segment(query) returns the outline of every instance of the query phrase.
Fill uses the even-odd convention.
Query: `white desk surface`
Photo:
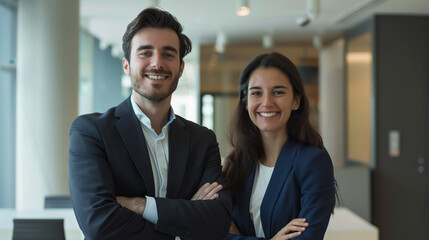
[[[0,208],[0,240],[9,240],[12,238],[13,226],[13,218],[64,218],[64,224],[65,234],[67,240],[82,240],[84,237],[78,225],[72,209],[52,209],[30,210],[20,211],[13,209],[5,209]],[[337,207],[331,217],[325,236],[324,240],[363,240],[361,239],[370,240],[378,240],[378,229],[373,225],[369,223],[348,209],[341,207]]]
[[[346,208],[342,207],[338,207],[334,209],[334,213],[331,217],[325,236],[324,240],[345,240],[343,239],[352,240],[363,240],[361,239],[370,240],[378,240],[378,228],[368,222],[353,212]]]

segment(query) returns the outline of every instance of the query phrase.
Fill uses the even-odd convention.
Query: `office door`
[[[417,16],[377,16],[375,26],[376,35],[375,42],[376,53],[375,62],[376,142],[376,162],[373,177],[373,190],[374,202],[373,209],[375,225],[380,227],[380,240],[413,239],[424,240],[429,238],[429,91],[429,72],[428,68],[429,58],[429,48],[427,44],[429,37],[427,30],[429,26],[429,17]],[[395,144],[395,139],[399,140],[398,145]],[[399,151],[394,151],[397,146]]]

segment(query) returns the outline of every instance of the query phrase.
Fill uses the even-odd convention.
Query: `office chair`
[[[14,219],[13,222],[14,223],[12,240],[65,240],[64,225],[64,219]]]
[[[45,196],[44,208],[72,208],[71,200],[69,195],[53,195],[49,196]]]

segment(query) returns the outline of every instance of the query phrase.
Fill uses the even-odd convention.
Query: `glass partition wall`
[[[374,142],[373,111],[373,92],[372,69],[372,62],[373,60],[371,46],[371,34],[367,32],[348,39],[346,46],[346,96],[347,141],[347,158],[349,162],[361,164],[369,166],[373,166],[373,155],[374,151],[373,146]]]

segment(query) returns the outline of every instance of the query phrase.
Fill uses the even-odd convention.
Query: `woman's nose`
[[[262,104],[265,106],[271,106],[273,102],[272,96],[269,94],[264,94],[262,101]]]

